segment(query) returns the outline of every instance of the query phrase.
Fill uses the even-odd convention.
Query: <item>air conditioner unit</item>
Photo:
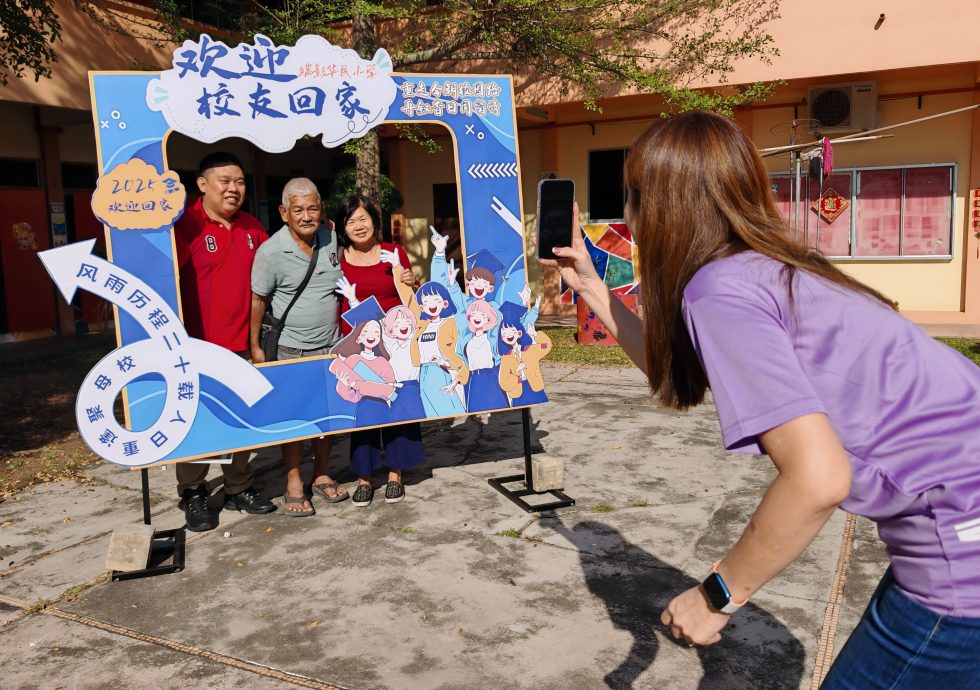
[[[819,121],[819,132],[859,131],[874,129],[877,125],[877,81],[864,81],[851,83],[811,86],[808,91],[809,118]]]

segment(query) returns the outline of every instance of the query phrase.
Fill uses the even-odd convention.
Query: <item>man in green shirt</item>
[[[321,199],[315,184],[307,178],[294,178],[287,183],[283,191],[280,213],[285,225],[256,251],[251,277],[252,299],[250,333],[250,344],[253,363],[265,362],[265,357],[259,339],[263,316],[271,300],[273,316],[279,318],[293,299],[308,270],[314,248],[317,247],[317,262],[309,281],[288,313],[280,338],[277,359],[281,361],[329,354],[329,350],[340,338],[336,284],[342,274],[339,261],[337,240],[333,229],[323,224]],[[312,506],[304,491],[300,472],[302,441],[281,445],[286,474],[284,508],[287,516],[305,516],[314,514]],[[331,503],[348,498],[347,490],[329,477],[326,470],[332,446],[332,437],[313,438],[314,460],[313,492]]]

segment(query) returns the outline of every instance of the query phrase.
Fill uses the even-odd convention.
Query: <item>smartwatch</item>
[[[722,613],[730,615],[734,613],[742,607],[748,600],[743,600],[739,602],[733,600],[731,593],[717,569],[718,561],[712,567],[711,571],[706,579],[702,582],[701,586],[702,590],[706,596],[711,607]]]

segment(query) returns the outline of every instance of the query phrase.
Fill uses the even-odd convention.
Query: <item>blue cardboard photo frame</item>
[[[278,46],[261,34],[233,48],[204,34],[175,50],[172,69],[162,72],[92,72],[89,79],[101,175],[92,208],[106,226],[108,260],[91,255],[92,240],[41,253],[42,260],[67,300],[81,287],[115,304],[118,347],[92,369],[80,388],[75,412],[82,437],[102,458],[132,467],[214,457],[236,451],[364,428],[355,426],[355,403],[339,394],[334,355],[253,366],[227,350],[191,337],[183,329],[172,226],[183,210],[184,192],[175,173],[167,168],[166,141],[173,130],[207,143],[239,136],[268,152],[288,151],[301,136],[321,136],[325,146],[338,146],[384,123],[437,124],[449,130],[454,143],[464,257],[492,256],[499,271],[493,306],[503,322],[505,313],[520,312],[520,341],[512,352],[515,385],[500,410],[546,402],[541,375],[526,376],[551,346],[544,334],[531,339],[526,332],[537,310],[522,310],[518,298],[527,288],[516,120],[512,82],[510,76],[392,73],[390,57],[382,48],[368,61],[317,36],[303,36],[295,46]],[[120,425],[112,415],[113,401],[123,392],[128,425]],[[475,297],[456,294],[461,310]],[[464,409],[462,414],[484,413],[493,409]]]

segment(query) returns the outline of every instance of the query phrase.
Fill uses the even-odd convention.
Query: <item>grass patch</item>
[[[538,329],[544,332],[552,339],[553,350],[544,361],[554,363],[570,363],[599,366],[620,367],[633,367],[633,363],[622,349],[618,346],[579,345],[576,341],[577,327],[551,327]]]
[[[417,532],[418,531],[413,528],[409,527],[404,527],[399,530],[400,533],[406,535],[413,535],[417,533]]]
[[[520,534],[517,530],[511,529],[505,529],[496,533],[495,536],[501,537],[514,538],[519,538]]]
[[[109,573],[104,573],[91,582],[78,585],[67,590],[58,597],[58,601],[73,602],[85,591],[95,586],[108,581],[109,577]]]
[[[576,340],[577,327],[547,327],[538,329],[547,333],[552,340],[553,350],[545,361],[555,363],[568,363],[586,365],[616,367],[634,367],[634,364],[619,346],[579,345]],[[980,341],[968,338],[938,337],[937,340],[949,346],[980,366]]]
[[[649,505],[648,501],[641,499],[629,499],[628,505],[635,508],[648,507]]]
[[[599,503],[590,507],[590,511],[594,513],[609,513],[615,511],[615,509],[612,505],[605,503]]]
[[[0,501],[35,484],[78,478],[82,470],[97,463],[98,459],[93,453],[82,451],[75,446],[82,443],[76,433],[62,444],[56,444],[55,450],[43,452],[39,457],[35,451],[22,451],[6,458],[0,457]]]
[[[976,364],[980,366],[980,341],[967,338],[955,338],[941,337],[937,339],[965,356]]]
[[[45,599],[40,599],[25,609],[24,610],[24,615],[33,615],[40,612],[47,607],[51,603]]]

